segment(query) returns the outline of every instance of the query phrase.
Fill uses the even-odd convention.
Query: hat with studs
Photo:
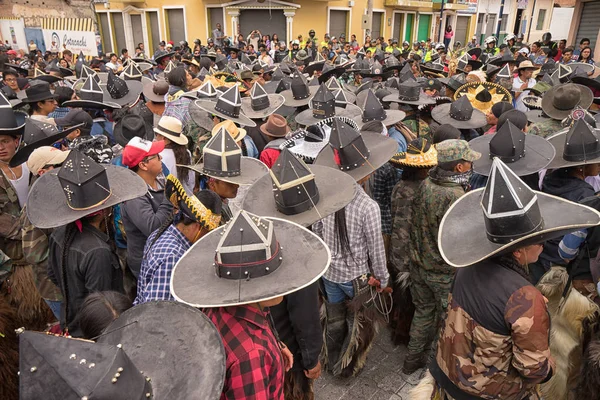
[[[33,79],[38,80],[45,82],[49,84],[55,83],[63,80],[63,77],[54,75],[48,74],[37,68],[34,68],[34,72]]]
[[[313,283],[324,274],[330,263],[331,254],[324,242],[316,235],[300,225],[282,219],[261,217],[243,210],[235,215],[226,225],[216,229],[201,238],[177,263],[172,273],[171,290],[176,300],[197,307],[222,307],[256,303],[280,297],[297,291]],[[198,265],[212,265],[212,268],[198,268]]]
[[[110,70],[108,73],[108,77],[106,85],[103,85],[103,98],[105,102],[112,102],[120,105],[121,106],[133,105],[138,100],[143,88],[141,81],[133,80],[126,80],[122,79],[116,75]]]
[[[440,224],[438,248],[442,257],[448,264],[458,268],[473,265],[493,256],[507,253],[512,250],[563,236],[568,232],[600,224],[600,213],[589,207],[571,202],[567,200],[530,189],[509,167],[498,158],[494,158],[486,187],[469,192],[454,202],[444,216]],[[464,240],[465,237],[473,238],[467,245]]]
[[[255,82],[250,91],[250,97],[246,97],[242,99],[242,113],[246,115],[248,118],[257,119],[262,119],[267,117],[277,111],[283,104],[285,100],[281,94],[268,94],[263,86],[259,82]]]
[[[17,137],[23,134],[23,133],[28,116],[25,112],[16,110],[13,109],[10,102],[0,90],[0,135],[7,135]]]
[[[386,127],[403,120],[406,116],[405,112],[398,110],[385,110],[380,101],[373,90],[369,89],[366,96],[364,103],[358,105],[362,108],[362,115],[358,115],[353,118],[359,127],[368,122],[375,121],[380,121]],[[393,95],[384,96],[384,101],[389,96],[398,97]]]
[[[222,93],[222,92],[216,89],[211,79],[206,79],[203,83],[198,89],[187,92],[180,96],[185,97],[195,100],[196,99],[207,99],[216,101],[218,95]]]
[[[32,186],[27,202],[27,213],[32,224],[40,229],[52,228],[65,225],[93,213],[125,201],[142,196],[147,192],[147,184],[135,173],[127,168],[111,165],[99,164],[78,151],[72,150],[60,169],[50,171],[41,176]]]
[[[194,171],[212,178],[226,182],[241,185],[248,185],[253,183],[268,172],[266,165],[260,161],[251,157],[242,156],[242,151],[224,124],[213,135],[211,139],[207,142],[202,151],[202,161],[194,165],[188,166],[180,165]]]
[[[301,74],[296,73],[292,77],[291,85],[290,86],[290,90],[286,90],[280,93],[285,98],[284,105],[294,107],[304,106],[308,104],[311,97],[315,94],[319,87],[317,86],[310,86],[308,85],[305,77]]]
[[[243,126],[255,127],[256,123],[242,113],[241,110],[242,103],[238,85],[234,85],[217,98],[216,102],[209,100],[196,100],[195,103],[198,107],[206,111],[223,119],[228,119]]]
[[[398,85],[398,89],[393,91],[393,93],[388,95],[383,98],[383,102],[393,102],[414,105],[419,105],[436,104],[436,100],[432,97],[425,94],[420,83],[414,80],[409,80]]]
[[[564,64],[560,63],[562,64],[558,64],[558,68],[551,74],[551,78],[555,85],[559,85],[560,83],[564,83],[568,82],[573,72],[573,69],[568,65]]]
[[[466,75],[463,73],[455,75],[449,78],[440,78],[439,81],[447,87],[455,91],[459,88],[466,83]]]
[[[354,198],[356,191],[356,183],[350,175],[332,168],[315,165],[307,165],[284,147],[269,174],[261,178],[249,188],[242,205],[243,209],[255,214],[270,217],[282,218],[306,227],[346,206]]]
[[[315,160],[315,165],[322,165],[338,169],[347,173],[353,177],[356,182],[372,173],[388,161],[396,152],[398,146],[395,140],[385,136],[380,133],[370,132],[360,132],[355,128],[341,119],[336,117],[333,121],[329,146],[324,148]]]
[[[554,147],[545,139],[539,136],[533,135],[527,135],[513,124],[511,121],[506,121],[496,133],[489,135],[484,135],[474,139],[469,142],[471,149],[482,154],[482,157],[474,161],[473,169],[477,173],[485,176],[489,175],[492,165],[493,159],[496,157],[500,159],[518,176],[523,176],[535,173],[547,167],[554,157],[555,153]]]
[[[423,138],[415,138],[407,145],[407,151],[405,152],[395,154],[390,160],[390,162],[403,167],[420,168],[431,168],[437,165],[437,151],[435,147],[429,143]]]
[[[184,304],[172,301],[152,301],[140,304],[125,311],[107,327],[96,343],[109,346],[121,349],[135,365],[135,372],[142,371],[152,386],[152,399],[191,398],[217,400],[221,395],[225,378],[226,366],[226,356],[220,333],[211,321],[202,311]],[[155,349],[161,349],[163,353],[158,358]],[[139,396],[140,400],[147,398]],[[123,376],[122,372],[119,383]]]
[[[126,68],[121,72],[121,78],[127,81],[132,80],[138,81],[141,82],[143,74],[137,63],[133,61],[129,61]]]
[[[583,110],[577,110],[572,117],[574,121],[571,127],[548,137],[548,140],[556,150],[556,155],[547,168],[552,169],[564,168],[582,165],[598,163],[600,159],[600,129],[594,128],[585,121]]]
[[[440,124],[450,124],[459,129],[475,129],[485,126],[487,122],[485,114],[478,110],[473,108],[467,96],[462,96],[453,102],[436,106],[431,113],[433,119]]]
[[[336,102],[334,94],[322,83],[315,94],[309,102],[309,109],[303,111],[296,115],[295,120],[298,124],[306,126],[337,116],[341,116],[351,118],[356,115],[361,113],[360,108],[351,104],[347,104],[345,108],[336,107]]]
[[[502,102],[512,103],[513,98],[509,90],[498,84],[489,82],[470,82],[462,86],[455,91],[454,98],[455,100],[462,96],[466,96],[474,108],[481,111],[486,114],[490,111],[493,105]]]
[[[44,146],[49,146],[65,137],[76,129],[82,128],[85,124],[81,123],[67,128],[62,131],[58,131],[57,127],[51,124],[32,119],[28,119],[25,125],[22,138],[22,146],[11,159],[9,163],[9,167],[15,167],[24,163],[25,163],[33,151],[38,148]]]
[[[63,103],[62,106],[67,107],[97,109],[118,109],[122,107],[113,100],[107,100],[104,92],[96,80],[90,76],[85,81],[79,92],[79,99],[73,100],[69,100]]]

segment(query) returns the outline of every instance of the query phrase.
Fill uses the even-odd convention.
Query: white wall
[[[568,38],[574,11],[574,8],[561,8],[555,7],[553,11],[551,23],[549,31],[552,33],[553,40],[557,41]],[[573,43],[567,43],[569,45]]]
[[[24,27],[24,23],[22,19],[15,20],[13,19],[0,19],[0,38],[4,44],[7,39],[13,49],[16,50],[23,49],[26,53],[28,50],[27,45],[27,41],[25,36]]]

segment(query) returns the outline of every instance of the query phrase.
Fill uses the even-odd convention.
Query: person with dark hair
[[[438,249],[438,230],[443,216],[453,203],[468,191],[473,162],[480,158],[481,154],[472,150],[465,140],[450,139],[437,144],[437,166],[430,170],[428,176],[418,188],[413,199],[409,224],[412,228],[409,233],[410,271],[410,289],[415,309],[415,313],[411,324],[408,351],[402,370],[405,374],[410,374],[427,364],[426,354],[437,331],[438,323],[443,319],[448,303],[448,296],[454,275],[454,270],[443,259]]]
[[[6,86],[11,89],[14,93],[18,93],[20,90],[18,83],[19,76],[16,70],[9,68],[2,71],[2,87]]]
[[[573,54],[574,50],[573,47],[566,47],[562,52],[562,56],[560,62],[563,64],[569,64],[574,62],[573,58]]]
[[[127,296],[119,292],[113,291],[100,291],[89,294],[82,303],[77,319],[80,328],[84,339],[93,340],[99,337],[106,328],[125,311],[132,307],[132,302]]]
[[[460,130],[449,124],[441,124],[434,130],[432,140],[433,144],[436,145],[446,140],[455,139],[460,139],[461,134]]]
[[[578,62],[588,64],[594,65],[595,66],[595,62],[592,57],[592,49],[588,46],[587,46],[582,49],[579,57]],[[595,67],[586,74],[589,76],[593,75],[595,71]]]
[[[508,121],[512,122],[518,129],[526,133],[527,133],[528,123],[527,115],[523,112],[518,110],[513,109],[505,112],[498,118],[497,127],[498,130]]]
[[[514,108],[512,104],[507,102],[499,102],[494,104],[490,110],[486,115],[486,119],[487,123],[490,127],[484,134],[485,135],[496,133],[497,129],[498,119],[501,115],[507,111],[511,110]]]
[[[190,170],[181,166],[187,166],[191,164],[192,159],[191,154],[187,147],[188,139],[183,133],[183,127],[180,121],[173,117],[162,116],[154,130],[156,141],[163,141],[165,145],[164,149],[160,154],[162,161],[172,175],[181,182],[188,193],[192,193],[194,188],[195,176]]]
[[[577,62],[578,61],[580,56],[583,49],[590,46],[590,42],[591,43],[589,38],[582,38],[579,43],[579,47],[573,52],[573,60]]]
[[[33,120],[56,125],[53,119],[47,116],[57,108],[56,95],[50,91],[50,87],[48,83],[43,82],[29,87],[25,90],[27,98],[24,101],[30,105],[30,119]]]
[[[137,296],[133,304],[139,304],[150,301],[163,300],[175,300],[170,291],[170,284],[172,271],[175,265],[187,250],[202,237],[220,225],[221,217],[221,198],[215,193],[209,190],[201,190],[194,195],[188,195],[182,184],[172,175],[168,175],[166,189],[166,197],[172,201],[177,213],[166,220],[161,227],[151,234],[146,243],[137,288],[138,286]]]
[[[523,102],[523,98],[528,94],[530,89],[536,84],[536,79],[532,76],[534,71],[538,69],[531,61],[527,60],[521,62],[516,70],[519,75],[513,79],[512,89],[514,93],[514,109],[525,112],[529,111],[528,107]],[[548,55],[549,59],[550,55]]]
[[[164,150],[165,143],[161,141],[151,142],[136,136],[130,140],[123,150],[122,157],[123,164],[142,178],[147,185],[148,191],[145,195],[121,204],[122,219],[127,237],[127,265],[136,278],[138,278],[142,261],[144,247],[150,234],[161,226],[165,221],[171,217],[173,207],[164,194],[165,181],[161,174],[163,170],[160,153]]]
[[[71,88],[66,86],[60,86],[55,89],[54,93],[57,97],[56,99],[58,106],[55,110],[47,116],[54,119],[65,117],[71,109],[69,107],[65,107],[61,106],[65,101],[74,100],[77,98],[75,91]]]

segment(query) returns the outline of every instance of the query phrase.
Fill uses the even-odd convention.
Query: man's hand
[[[314,368],[313,368],[309,370],[305,370],[304,373],[307,378],[312,379],[317,379],[320,377],[321,373],[321,365],[319,360],[317,364]]]
[[[293,356],[289,349],[287,347],[283,342],[280,342],[280,347],[284,363],[285,369],[286,372],[290,370],[293,366]]]

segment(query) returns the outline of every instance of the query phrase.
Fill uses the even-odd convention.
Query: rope
[[[321,214],[317,208],[315,203],[313,201],[308,191],[305,187],[304,183],[301,183],[302,188],[303,188],[307,195],[313,207],[317,213],[319,217],[319,219],[323,219],[324,218]],[[300,178],[294,166],[290,162],[290,166],[294,172],[298,180]]]
[[[391,314],[393,306],[393,296],[389,293],[379,293],[375,287],[369,285],[371,297],[370,301],[374,304],[377,311],[379,313],[384,317],[386,323],[389,323],[389,315]],[[389,306],[387,301],[383,299],[383,295],[387,295],[390,299]]]

